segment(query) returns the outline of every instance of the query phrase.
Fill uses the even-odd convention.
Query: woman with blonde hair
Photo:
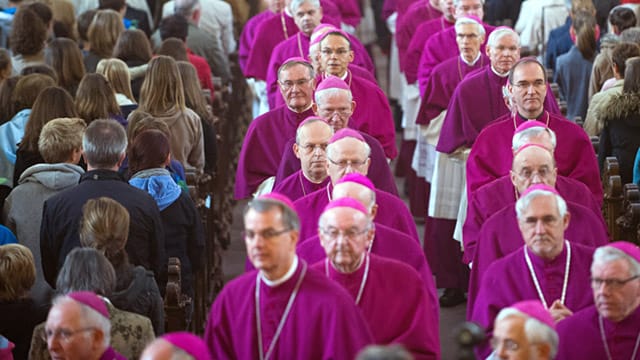
[[[122,117],[120,108],[116,100],[115,94],[111,86],[107,80],[102,74],[90,73],[85,75],[79,85],[75,101],[76,107],[79,117],[84,119],[88,125],[94,120],[99,119],[114,119],[126,127],[127,121]]]
[[[87,72],[95,72],[96,67],[98,62],[102,59],[111,57],[116,43],[121,33],[125,30],[121,16],[116,11],[110,10],[98,10],[95,15],[88,29],[87,35],[89,42],[89,51],[85,57],[84,61]]]
[[[136,103],[131,89],[129,69],[127,65],[122,60],[114,58],[109,59],[104,59],[99,62],[96,69],[96,73],[103,75],[110,84],[115,94],[116,100],[119,106],[135,105]]]
[[[172,58],[165,56],[157,56],[150,61],[146,76],[142,86],[139,106],[137,110],[145,112],[166,123],[171,130],[171,153],[174,158],[182,163],[185,169],[192,169],[198,172],[202,171],[204,167],[204,147],[202,126],[200,118],[195,112],[186,106],[182,80],[176,63]]]
[[[58,79],[58,85],[68,91],[74,97],[79,84],[85,74],[85,68],[82,54],[76,42],[67,38],[56,38],[50,42],[45,51],[45,58],[46,64],[52,67],[56,72]]]

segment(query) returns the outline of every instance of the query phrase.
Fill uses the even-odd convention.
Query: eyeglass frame
[[[279,79],[278,82],[283,89],[285,90],[289,90],[291,89],[295,86],[302,87],[310,83],[313,79],[309,78],[302,78],[304,79],[299,79],[294,81],[290,80],[280,81]]]
[[[640,278],[640,275],[635,275],[623,280],[615,279],[610,279],[592,278],[590,279],[591,287],[594,289],[600,289],[603,284],[612,289],[619,289],[623,287],[628,283],[632,281]]]
[[[367,163],[368,158],[363,161],[358,160],[357,162],[355,161],[350,160],[338,162],[334,161],[334,160],[327,156],[327,160],[332,164],[342,169],[346,169],[348,167],[355,168],[359,168]]]
[[[242,233],[242,237],[245,239],[255,239],[257,235],[266,240],[270,240],[284,234],[293,230],[293,228],[287,227],[280,230],[276,230],[272,228],[270,228],[257,232],[250,230],[244,230]]]
[[[315,153],[318,149],[324,152],[326,152],[326,150],[329,144],[328,143],[316,144],[310,144],[302,145],[298,144],[298,146],[303,152],[307,154],[311,154]]]
[[[371,226],[367,226],[362,230],[355,230],[352,228],[345,230],[340,230],[334,227],[324,227],[318,228],[320,232],[332,240],[337,241],[341,237],[350,241],[354,241],[357,237],[367,233],[367,232],[371,230]],[[336,231],[330,231],[331,229]]]
[[[41,337],[46,343],[50,339],[54,337],[58,337],[61,341],[66,343],[70,342],[72,337],[79,333],[85,332],[90,330],[94,331],[99,329],[94,326],[90,327],[87,327],[74,330],[62,329],[57,329],[54,331],[52,331],[45,329],[42,330]]]

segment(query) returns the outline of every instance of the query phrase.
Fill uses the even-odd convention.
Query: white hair
[[[629,264],[629,268],[632,276],[636,276],[640,275],[640,264],[633,258],[624,252],[614,247],[608,246],[605,245],[597,248],[594,253],[593,258],[591,269],[593,270],[594,266],[598,265],[602,265],[608,263],[618,260],[625,260]]]
[[[525,334],[530,344],[548,344],[550,347],[550,359],[554,359],[557,353],[559,341],[559,336],[555,330],[539,320],[511,307],[508,307],[501,310],[498,314],[495,321],[496,323],[509,317],[516,316],[526,318],[524,326]]]
[[[475,25],[480,36],[484,37],[486,33],[484,27],[477,21],[471,18],[465,17],[461,17],[456,20],[455,24],[455,28],[456,32],[460,31],[460,27],[463,25]]]
[[[326,151],[327,157],[334,158],[333,156],[335,151],[336,151],[335,147],[337,146],[336,144],[345,139],[341,139],[337,141],[329,144]],[[364,148],[365,158],[369,158],[370,157],[371,149],[369,145],[366,141],[362,141],[356,138],[348,137],[360,142]]]
[[[515,205],[518,219],[522,219],[523,214],[530,204],[532,200],[540,196],[554,196],[557,206],[560,217],[563,218],[567,213],[567,205],[565,200],[561,196],[546,190],[538,189],[532,191],[521,197],[517,201]]]
[[[326,97],[340,96],[345,95],[350,104],[353,99],[352,92],[349,90],[337,88],[330,88],[316,91],[314,97],[316,104],[320,105]]]
[[[94,327],[103,332],[103,341],[102,345],[106,348],[110,346],[111,334],[111,324],[109,318],[105,318],[102,314],[90,307],[77,301],[70,297],[65,295],[61,295],[56,297],[51,304],[54,306],[60,305],[67,302],[72,302],[78,305],[81,311],[81,320],[84,325],[90,327]]]
[[[492,47],[497,46],[497,42],[501,39],[506,36],[512,36],[516,41],[518,48],[520,45],[520,39],[519,35],[514,29],[508,28],[503,27],[493,31],[489,36],[487,42],[487,46]]]
[[[456,8],[458,5],[462,0],[454,0],[453,3]],[[480,0],[481,4],[484,5],[485,1],[486,0]]]
[[[524,130],[517,133],[513,135],[512,142],[512,149],[514,153],[521,147],[526,144],[530,143],[531,139],[538,136],[544,132],[546,132],[549,134],[554,151],[557,144],[557,138],[555,132],[551,129],[547,127],[540,126],[536,126]]]
[[[310,4],[316,8],[320,8],[321,6],[320,1],[318,0],[292,0],[289,6],[289,8],[292,14],[294,14],[297,9],[302,5],[305,3],[309,3]]]

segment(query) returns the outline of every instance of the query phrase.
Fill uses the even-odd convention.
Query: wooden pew
[[[613,241],[620,239],[620,229],[616,223],[617,218],[621,215],[622,211],[623,193],[621,179],[619,173],[619,165],[617,159],[614,157],[607,157],[604,164],[602,176],[602,181],[604,189],[604,198],[603,213],[608,229],[610,237]]]
[[[193,300],[181,292],[181,266],[179,258],[175,257],[170,257],[168,263],[168,279],[166,287],[166,291],[164,300],[165,322],[165,332],[183,331],[187,329],[189,324],[187,317],[188,310]]]
[[[638,244],[638,226],[640,223],[640,190],[635,183],[624,184],[623,189],[622,214],[616,219],[616,224],[618,227],[620,237],[616,240],[625,240]]]

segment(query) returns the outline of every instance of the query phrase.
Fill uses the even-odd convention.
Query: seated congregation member
[[[16,87],[18,82],[22,78],[21,74],[17,76],[12,76],[0,82],[0,126],[10,121],[19,110],[17,106],[12,99],[12,95]]]
[[[29,340],[35,326],[46,319],[47,306],[37,302],[29,293],[36,280],[36,268],[33,255],[27,247],[19,244],[0,245],[0,318],[0,333],[16,345],[13,354],[15,359],[27,359],[29,348]]]
[[[30,166],[45,162],[45,161],[38,149],[38,140],[43,127],[50,121],[57,118],[78,118],[73,98],[67,91],[59,87],[52,86],[41,91],[34,103],[24,130],[24,134],[16,151],[16,160],[13,177],[13,187],[17,186],[23,172]]]
[[[30,293],[36,300],[44,303],[49,301],[52,290],[45,280],[41,266],[40,237],[40,227],[43,214],[42,210],[44,202],[52,196],[65,190],[75,187],[84,173],[83,169],[77,165],[81,158],[82,146],[82,137],[86,126],[83,120],[78,118],[62,118],[49,121],[43,128],[38,141],[38,150],[44,159],[45,163],[34,165],[26,169],[20,178],[18,186],[14,188],[5,201],[3,211],[2,220],[9,228],[15,232],[20,243],[28,247],[32,252],[37,265],[35,284]]]
[[[132,175],[129,181],[131,185],[148,193],[153,197],[159,208],[165,236],[164,242],[166,257],[179,257],[182,271],[181,279],[182,291],[193,298],[193,274],[201,268],[204,249],[204,232],[199,214],[188,193],[182,190],[180,186],[174,181],[166,167],[169,163],[170,157],[170,147],[168,138],[160,130],[146,130],[136,136],[128,149],[129,170]]]
[[[110,85],[115,95],[116,102],[120,108],[123,117],[126,118],[130,112],[134,110],[137,106],[131,88],[131,81],[128,67],[122,60],[114,58],[109,59],[104,59],[99,62],[96,69],[96,73],[104,76]]]
[[[398,191],[383,149],[379,141],[367,133],[367,128],[360,129],[353,126],[352,116],[357,104],[353,100],[351,90],[345,81],[331,75],[323,81],[316,89],[314,95],[315,101],[312,107],[315,114],[326,121],[333,129],[333,133],[345,128],[349,128],[357,130],[371,148],[371,161],[368,176],[374,183],[378,189],[385,191],[393,195],[397,195]],[[284,147],[284,151],[275,180],[276,184],[286,177],[298,170],[300,165],[292,151],[295,139],[291,138]]]
[[[623,184],[632,182],[635,157],[640,145],[640,108],[639,104],[640,98],[640,58],[636,57],[627,60],[623,88],[621,94],[614,96],[607,102],[606,107],[602,112],[602,118],[604,127],[600,135],[600,140],[598,150],[598,158],[600,167],[602,171],[606,157],[612,156],[617,158],[619,163],[621,180]]]
[[[79,117],[85,120],[88,124],[97,119],[111,119],[115,120],[123,126],[127,127],[127,121],[122,115],[120,107],[117,101],[113,87],[103,75],[98,73],[87,73],[83,78],[78,87],[75,99],[76,107]]]
[[[66,90],[74,98],[78,86],[85,74],[85,68],[82,53],[76,42],[68,38],[57,38],[50,41],[44,51],[46,64],[54,69],[58,78],[58,85]]]
[[[22,76],[18,81],[15,88],[10,96],[11,100],[14,104],[16,113],[10,120],[0,126],[0,176],[9,179],[9,185],[12,184],[14,169],[16,161],[18,145],[22,139],[34,104],[40,93],[46,88],[51,86],[55,86],[55,80],[48,76],[40,74],[33,74]]]
[[[611,55],[612,68],[615,81],[613,85],[607,89],[594,94],[593,95],[589,104],[584,124],[584,128],[589,136],[599,136],[604,126],[603,117],[604,112],[609,112],[608,105],[609,100],[615,97],[623,92],[624,81],[624,77],[626,69],[626,61],[630,58],[640,56],[640,46],[633,43],[623,42],[616,45],[613,49]]]
[[[146,66],[153,56],[150,41],[142,31],[137,30],[126,30],[120,34],[113,50],[113,57],[124,61],[130,69],[142,66]],[[142,72],[136,76],[131,75],[131,88],[135,101],[139,99],[141,87],[146,73]]]
[[[518,215],[518,225],[525,244],[518,250],[491,264],[482,278],[482,284],[469,319],[486,328],[488,335],[492,334],[495,317],[501,309],[519,301],[536,299],[541,301],[545,309],[550,311],[556,323],[593,304],[593,299],[588,297],[590,276],[589,271],[593,249],[573,241],[565,240],[565,233],[571,217],[567,210],[566,202],[557,194],[556,190],[545,185],[534,185],[525,192],[515,205]],[[479,353],[483,358],[489,354],[487,343],[479,347]]]
[[[375,228],[366,208],[357,200],[347,197],[331,201],[324,209],[319,221],[320,242],[326,253],[324,261],[316,262],[311,268],[322,273],[342,286],[351,296],[369,324],[375,343],[380,344],[400,343],[406,347],[416,359],[435,359],[439,357],[440,350],[437,321],[433,316],[431,299],[417,272],[409,266],[401,262],[372,254],[368,251],[375,235]]]
[[[157,56],[150,61],[149,66],[141,91],[139,106],[130,116],[139,111],[145,112],[167,124],[171,130],[171,136],[170,140],[172,157],[182,163],[185,169],[199,172],[203,170],[205,161],[201,119],[193,110],[186,107],[183,86],[178,68],[175,61],[171,58],[166,56]]]
[[[319,89],[323,81],[332,76],[343,79],[351,91],[353,99],[358,105],[353,111],[350,127],[367,133],[378,140],[384,149],[385,155],[388,159],[394,159],[398,154],[395,142],[395,130],[391,111],[388,100],[378,85],[354,74],[349,70],[348,65],[353,62],[355,55],[348,36],[342,31],[330,31],[320,40],[320,62],[323,72],[317,76]]]
[[[147,36],[151,36],[151,27],[149,23],[150,19],[148,15],[149,9],[144,10],[136,7],[132,1],[127,2],[126,0],[99,0],[98,10],[110,9],[119,13],[122,17],[125,28],[134,28],[142,30]]]
[[[115,270],[116,282],[112,293],[109,297],[114,306],[120,309],[142,315],[150,319],[157,335],[164,333],[164,316],[163,301],[152,272],[147,270],[140,266],[134,266],[130,264],[125,248],[128,239],[130,223],[129,212],[121,205],[108,197],[102,197],[95,199],[90,199],[83,207],[83,212],[79,228],[79,235],[82,246],[95,248],[107,258]]]
[[[590,281],[593,297],[594,305],[576,313],[558,324],[558,332],[560,339],[560,348],[557,356],[557,360],[576,359],[624,359],[636,357],[638,349],[638,334],[640,330],[640,255],[640,249],[634,244],[628,242],[618,241],[596,249],[591,266],[591,279],[584,279]],[[585,298],[591,294],[584,293]]]
[[[544,54],[547,42],[547,37],[550,31],[564,24],[568,14],[568,6],[566,6],[569,1],[561,0],[521,0],[517,3],[522,3],[519,14],[516,18],[514,28],[522,37],[522,46],[528,49],[532,54]],[[595,24],[595,17],[592,13],[593,18]],[[510,3],[504,2],[505,5]]]
[[[75,292],[57,297],[54,301],[48,316],[44,334],[46,338],[48,350],[52,358],[63,358],[72,360],[79,359],[111,359],[115,360],[126,359],[123,355],[115,351],[109,344],[111,340],[110,334],[112,327],[109,317],[109,312],[103,301],[93,293],[88,292]]]
[[[163,335],[152,342],[145,348],[140,360],[171,360],[178,359],[201,360],[208,360],[212,359],[210,352],[203,340],[199,337],[191,333],[185,332],[174,332]]]
[[[11,32],[9,37],[9,41],[13,55],[12,62],[13,74],[17,75],[27,66],[45,63],[44,50],[48,34],[48,26],[33,8],[29,6],[23,6],[16,11],[11,26]]]
[[[116,11],[107,9],[108,10],[98,10],[95,14],[88,29],[87,34],[89,45],[89,49],[84,58],[85,69],[87,73],[91,73],[95,72],[98,62],[103,59],[112,57],[112,54],[119,35],[125,30],[121,16]]]
[[[127,184],[117,172],[119,166],[124,158],[127,145],[126,135],[123,127],[113,120],[95,120],[87,128],[83,137],[83,154],[88,170],[80,179],[78,186],[61,192],[47,199],[44,204],[42,223],[40,229],[40,245],[44,277],[50,285],[54,286],[57,274],[70,250],[79,245],[78,229],[83,207],[87,200],[103,196],[109,197],[119,202],[130,212],[131,224],[126,249],[131,261],[135,265],[140,265],[154,272],[157,280],[165,272],[166,262],[163,227],[159,210],[153,198],[146,193]]]
[[[176,61],[183,85],[185,98],[185,105],[196,113],[200,118],[203,131],[203,135],[205,158],[204,172],[211,174],[216,173],[217,163],[217,139],[215,123],[216,119],[209,105],[214,99],[214,91],[210,92],[210,102],[205,96],[197,76],[195,67],[191,63],[184,61]]]
[[[15,236],[11,230],[5,226],[4,225],[0,225],[0,245],[11,244],[19,243],[18,242]]]
[[[330,183],[323,189],[318,190],[295,201],[296,208],[301,214],[301,224],[300,237],[304,240],[316,234],[318,220],[324,207],[331,199],[329,195],[333,187],[347,174],[356,173],[366,176],[370,162],[370,148],[359,133],[351,129],[342,129],[334,134],[327,147],[327,171],[331,179]],[[378,219],[384,224],[409,235],[415,239],[419,239],[415,224],[406,205],[397,197],[381,190],[375,189],[378,207]],[[374,189],[374,187],[368,179],[369,188]]]
[[[330,180],[327,172],[326,163],[326,150],[329,141],[333,134],[333,130],[330,125],[326,123],[324,119],[317,117],[309,117],[301,122],[296,131],[295,143],[292,147],[296,158],[298,159],[301,169],[288,176],[280,182],[275,185],[274,192],[285,194],[293,201],[294,201],[315,191],[325,188]]]
[[[96,294],[107,308],[109,319],[112,326],[110,333],[110,344],[113,349],[128,359],[138,358],[146,345],[154,338],[153,328],[150,320],[141,315],[121,310],[115,307],[108,298],[112,293],[117,280],[113,267],[101,253],[91,248],[75,248],[69,254],[57,280],[57,289],[61,295],[77,292],[89,291]],[[47,324],[41,323],[34,330],[31,340],[29,359],[44,360],[53,358],[47,350],[48,341],[46,336]]]
[[[289,357],[299,359],[353,359],[359,351],[373,341],[369,328],[353,300],[340,286],[327,279],[324,274],[311,270],[306,262],[296,256],[295,249],[299,232],[299,219],[290,200],[283,195],[272,193],[259,197],[248,204],[244,212],[245,242],[250,260],[257,270],[243,275],[227,284],[211,307],[204,338],[213,357],[217,359],[261,359]]]
[[[493,351],[489,359],[531,359],[550,360],[555,359],[559,344],[555,321],[547,309],[543,307],[539,300],[527,300],[518,302],[500,310],[495,320],[491,343]]]
[[[597,160],[591,142],[585,132],[578,125],[544,108],[544,101],[548,94],[547,89],[545,69],[538,61],[532,58],[524,58],[515,63],[509,74],[509,82],[507,86],[512,103],[516,106],[517,112],[513,115],[509,113],[495,121],[481,131],[471,149],[467,164],[467,184],[468,194],[473,193],[479,187],[507,174],[512,162],[511,141],[516,128],[526,121],[536,120],[542,122],[556,133],[558,140],[558,147],[555,154],[559,174],[581,181],[588,187],[596,198],[600,198],[603,191],[597,166]]]
[[[261,185],[264,181],[275,176],[287,141],[295,136],[295,131],[300,123],[305,119],[313,115],[312,107],[313,93],[315,86],[315,74],[312,65],[302,59],[293,58],[285,61],[278,71],[280,90],[286,104],[259,116],[250,123],[239,155],[235,186],[235,199],[242,199],[250,197]]]
[[[212,80],[212,73],[210,68],[205,59],[197,55],[191,53],[184,42],[177,38],[171,37],[163,40],[161,44],[156,49],[156,55],[164,55],[172,57],[175,61],[188,61],[194,66],[197,72],[197,78],[202,89],[206,89],[213,92],[214,88]]]

